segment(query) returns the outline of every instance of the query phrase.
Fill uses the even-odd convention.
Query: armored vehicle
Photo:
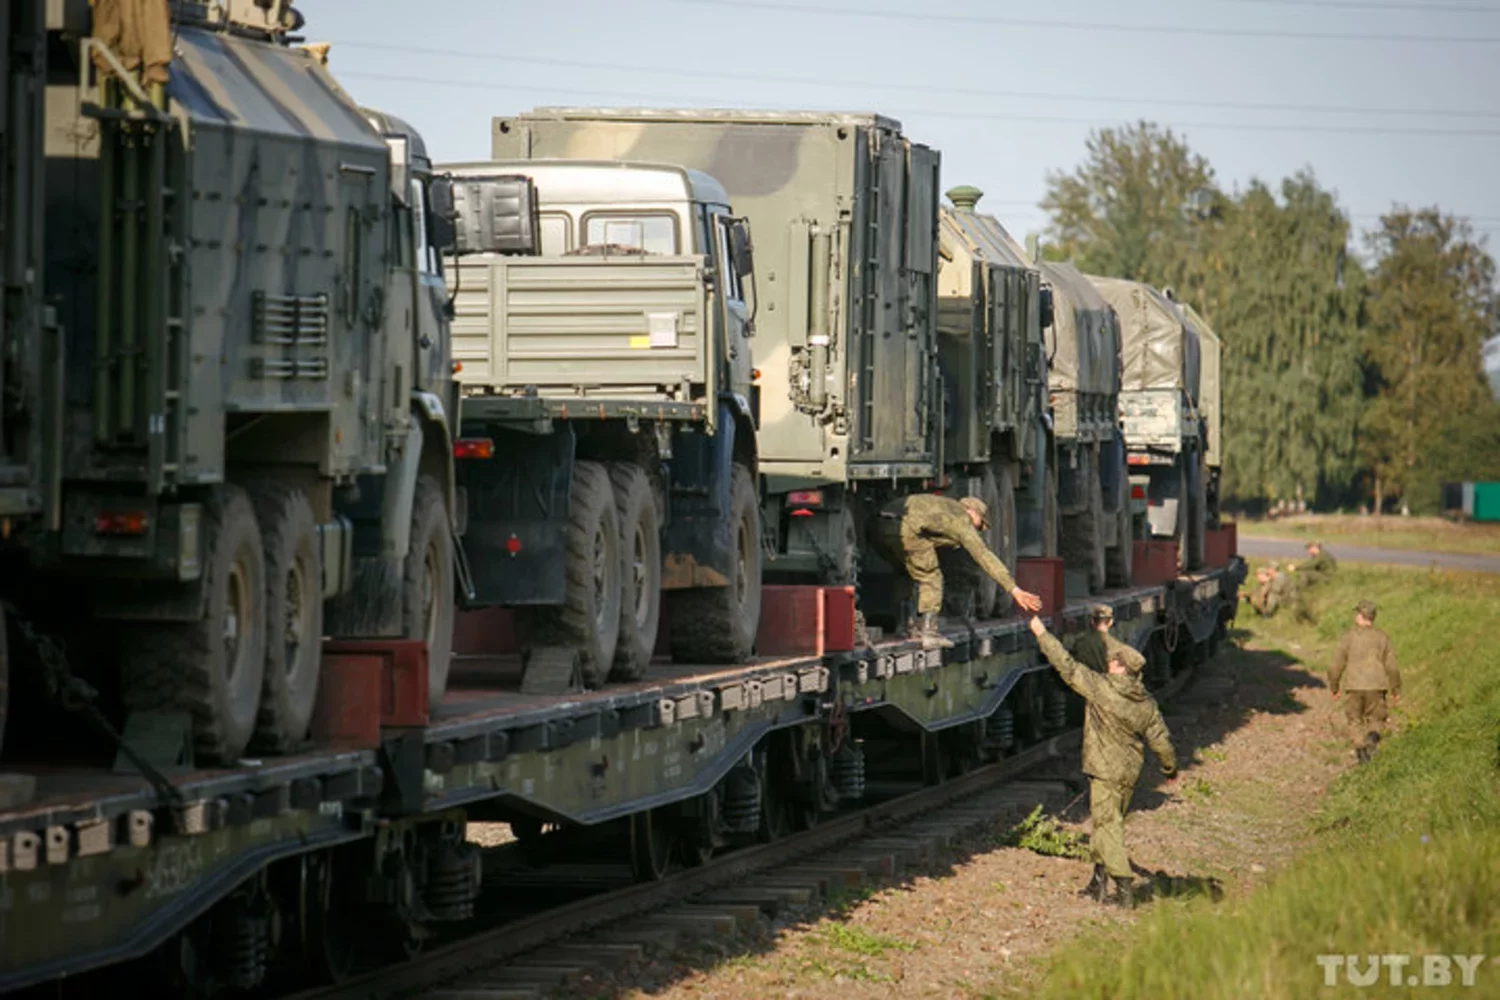
[[[1179,547],[1179,564],[1186,570],[1202,566],[1205,499],[1203,425],[1199,405],[1201,361],[1199,336],[1175,304],[1153,287],[1124,279],[1093,277],[1089,280],[1117,313],[1122,335],[1121,416],[1129,466],[1147,474],[1148,519],[1152,536],[1176,540]]]
[[[454,399],[431,205],[444,200],[419,135],[399,120],[360,109],[330,77],[320,54],[289,43],[302,18],[283,0],[98,5],[58,1],[12,6],[8,48],[5,352],[5,400],[0,465],[9,567],[0,586],[21,615],[88,637],[79,620],[101,620],[121,671],[95,677],[124,696],[127,742],[155,745],[169,763],[234,761],[246,748],[285,753],[303,742],[318,689],[323,634],[426,638],[434,693],[445,685],[454,591],[453,476],[448,422]]]
[[[1048,336],[1049,388],[1058,458],[1058,502],[1062,513],[1061,548],[1067,569],[1085,574],[1087,590],[1097,592],[1106,586],[1131,584],[1135,528],[1120,420],[1121,349],[1117,315],[1084,275],[1068,262],[1046,262],[1039,265],[1055,296],[1054,322]]]
[[[644,164],[536,160],[454,165],[458,252],[447,270],[456,291],[454,353],[460,367],[462,437],[455,446],[468,509],[465,543],[478,605],[517,606],[526,684],[532,691],[579,673],[587,685],[642,678],[653,655],[665,592],[672,656],[686,662],[737,662],[750,657],[759,619],[761,547],[750,338],[755,285],[748,231],[718,181],[697,170]],[[515,235],[505,253],[472,253],[498,219]]]
[[[941,209],[939,234],[938,326],[943,398],[944,461],[956,493],[981,497],[992,512],[985,542],[1011,567],[1018,553],[1047,556],[1056,551],[1056,515],[1049,483],[1056,473],[1051,469],[1045,420],[1043,328],[1052,325],[1052,291],[1040,287],[1041,275],[997,220],[974,210],[983,193],[974,187],[958,187],[946,193],[952,205]],[[1011,600],[987,577],[979,576],[973,611],[981,618],[1005,611]],[[953,561],[967,569],[973,562],[965,557]]]
[[[851,583],[858,573],[862,515],[894,493],[921,489],[939,479],[940,411],[935,401],[938,152],[904,138],[898,121],[872,114],[698,110],[543,109],[493,122],[493,154],[498,158],[557,158],[672,163],[707,172],[722,183],[737,210],[749,218],[758,241],[756,336],[761,406],[759,436],[769,577]]]

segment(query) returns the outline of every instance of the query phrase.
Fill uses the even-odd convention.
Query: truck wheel
[[[1111,586],[1128,587],[1133,584],[1133,527],[1134,521],[1130,507],[1129,486],[1127,482],[1123,488],[1118,511],[1115,516],[1118,522],[1118,544],[1106,551],[1106,580]]]
[[[204,508],[202,522],[204,586],[208,602],[204,619],[188,624],[150,625],[123,631],[121,660],[126,706],[134,710],[182,710],[191,714],[196,763],[229,765],[239,758],[255,730],[266,662],[266,572],[264,550],[253,506],[242,488],[225,484]]]
[[[1042,548],[1044,557],[1055,558],[1059,555],[1060,548],[1059,513],[1059,477],[1054,456],[1054,460],[1048,463],[1045,476],[1042,510]]]
[[[1175,470],[1177,481],[1177,512],[1176,523],[1173,537],[1178,547],[1178,569],[1184,572],[1189,568],[1190,562],[1192,506],[1190,499],[1190,483],[1185,466],[1185,456],[1179,456]]]
[[[1194,450],[1192,473],[1189,478],[1192,506],[1190,525],[1191,537],[1189,552],[1189,568],[1196,570],[1203,566],[1205,559],[1205,532],[1207,513],[1206,469],[1201,452]]]
[[[8,713],[10,665],[8,650],[8,628],[4,607],[0,605],[0,751],[3,751],[5,730]]]
[[[520,609],[517,621],[524,649],[540,646],[564,646],[577,649],[583,682],[590,689],[604,684],[613,663],[620,631],[622,563],[618,512],[609,476],[600,462],[577,462],[574,468],[570,504],[570,521],[565,540],[565,600],[561,606]]]
[[[993,484],[994,500],[990,502],[991,518],[992,548],[1013,575],[1016,571],[1018,522],[1014,476],[1008,463],[997,463],[986,478]],[[993,601],[988,608],[983,609],[987,616],[1000,617],[1008,612],[1012,602],[1010,594],[1002,592],[995,584]]]
[[[646,674],[654,652],[661,610],[661,555],[659,521],[649,478],[639,466],[629,463],[613,463],[609,470],[618,515],[623,557],[620,599],[621,610],[619,632],[609,679],[625,682],[640,680]]]
[[[735,566],[726,587],[668,591],[670,642],[673,660],[680,663],[739,663],[751,658],[758,628],[761,604],[761,546],[759,506],[750,471],[738,463],[733,468],[730,488],[729,535]]]
[[[429,706],[435,706],[445,694],[451,662],[454,610],[454,559],[452,534],[442,490],[433,476],[422,476],[418,481],[414,497],[409,549],[404,563],[402,597],[402,633],[405,638],[426,640],[429,660]]]
[[[320,675],[323,616],[321,551],[312,507],[303,491],[266,483],[251,491],[264,544],[267,622],[266,657],[261,701],[253,744],[257,750],[273,754],[289,753],[306,739],[316,700]]]
[[[1102,591],[1105,583],[1105,554],[1102,536],[1103,513],[1102,486],[1099,480],[1099,467],[1097,446],[1090,446],[1081,450],[1084,467],[1077,473],[1087,496],[1086,509],[1079,513],[1064,515],[1063,522],[1062,550],[1068,567],[1087,569],[1088,587],[1091,593]]]

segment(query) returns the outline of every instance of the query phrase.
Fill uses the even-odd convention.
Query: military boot
[[[1084,898],[1090,898],[1102,901],[1107,882],[1106,875],[1106,870],[1103,864],[1096,863],[1093,868],[1091,879],[1085,887],[1079,891],[1079,895]]]
[[[1356,747],[1355,752],[1356,760],[1358,764],[1364,764],[1369,762],[1370,758],[1370,749],[1364,745]]]
[[[930,612],[922,615],[920,636],[923,650],[948,649],[953,648],[954,643],[942,635],[939,629],[937,613]]]
[[[1109,904],[1128,909],[1134,908],[1135,904],[1134,887],[1134,878],[1112,878],[1113,886],[1113,891],[1106,900]]]

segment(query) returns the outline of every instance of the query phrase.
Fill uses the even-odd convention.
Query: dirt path
[[[915,873],[837,908],[785,919],[737,942],[713,941],[632,971],[626,984],[592,983],[583,994],[592,997],[714,998],[987,997],[1022,991],[1041,974],[1034,960],[1090,923],[1128,923],[1133,917],[1077,897],[1089,874],[1089,863],[996,846],[999,830],[972,839],[930,871]],[[1177,875],[1219,878],[1227,893],[1243,893],[1294,854],[1324,787],[1346,763],[1346,751],[1330,727],[1329,698],[1321,680],[1288,657],[1256,649],[1228,650],[1167,714],[1185,769],[1176,782],[1165,786],[1155,777],[1141,781],[1126,834],[1135,863]],[[1087,832],[1085,800],[1080,796],[1064,817],[1070,829]]]

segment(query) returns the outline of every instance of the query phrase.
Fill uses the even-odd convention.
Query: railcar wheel
[[[669,819],[662,810],[653,809],[631,815],[629,819],[630,860],[633,873],[637,881],[658,881],[666,876],[672,860],[674,835]]]

